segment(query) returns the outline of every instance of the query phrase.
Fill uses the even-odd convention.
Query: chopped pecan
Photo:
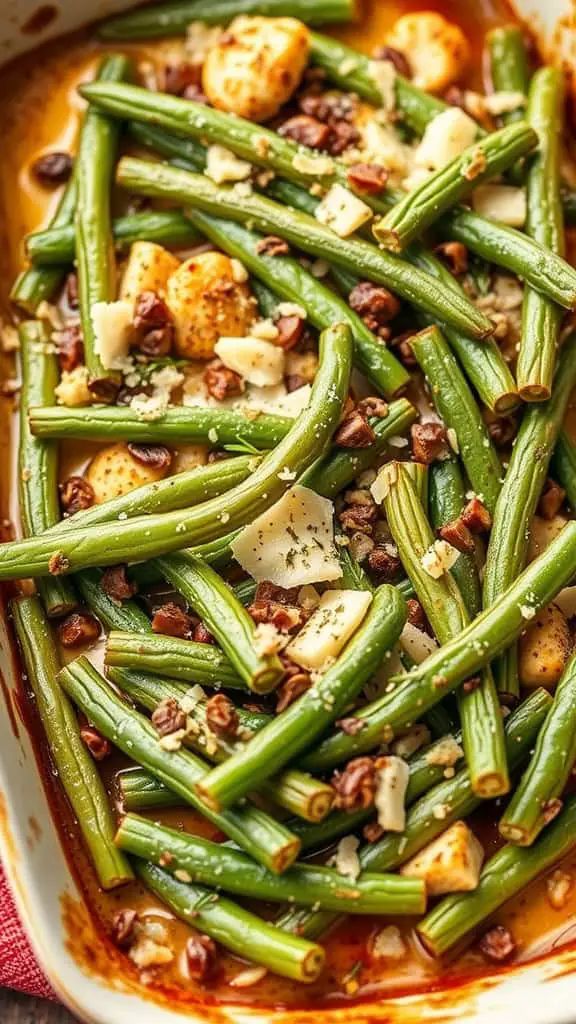
[[[106,404],[115,404],[120,390],[120,386],[117,381],[109,377],[92,378],[87,385],[94,400]]]
[[[301,95],[299,99],[299,106],[303,113],[322,121],[331,124],[343,121],[353,122],[357,111],[357,102],[355,97],[349,93],[323,92],[307,93]],[[316,71],[321,69],[310,69]]]
[[[414,598],[409,598],[407,601],[408,617],[408,622],[417,628],[423,631],[427,631],[428,627],[427,619],[423,609],[419,601]]]
[[[208,364],[204,372],[203,379],[208,393],[215,399],[220,401],[228,397],[236,396],[242,394],[244,390],[244,382],[242,377],[234,371],[224,365],[221,360],[215,360]]]
[[[412,448],[412,453],[415,460],[428,465],[448,454],[448,444],[446,431],[443,424],[432,422],[419,424],[413,424],[411,428]]]
[[[366,417],[359,410],[355,410],[345,418],[336,431],[334,435],[334,442],[341,447],[348,448],[366,448],[371,446],[375,440],[375,434]]]
[[[390,582],[397,579],[402,570],[402,564],[399,556],[390,552],[385,546],[376,546],[368,555],[367,560],[369,569],[380,577],[385,581]]]
[[[336,771],[331,780],[331,784],[336,793],[334,808],[346,811],[365,809],[371,806],[374,801],[376,782],[375,762],[369,757],[359,757],[348,762],[343,771]]]
[[[186,727],[186,715],[175,698],[170,697],[162,700],[152,713],[151,717],[151,721],[160,736],[163,737],[179,731]]]
[[[314,149],[323,150],[327,148],[330,134],[330,127],[326,124],[309,115],[300,114],[290,118],[280,126],[277,134],[289,138],[298,144]]]
[[[70,272],[67,276],[65,283],[65,295],[68,306],[72,310],[76,310],[79,308],[78,287],[78,275],[74,272]]]
[[[127,447],[132,457],[141,464],[156,470],[163,470],[169,468],[172,460],[172,455],[169,449],[162,445],[157,444],[139,443],[128,442]]]
[[[79,324],[70,325],[55,333],[54,338],[57,350],[59,365],[62,371],[70,372],[79,366],[84,362],[84,350],[82,329]]]
[[[199,981],[205,981],[215,966],[216,956],[216,946],[213,940],[207,936],[202,934],[191,936],[187,941],[186,946],[186,958],[190,977],[194,980]]]
[[[290,606],[272,600],[268,601],[254,601],[247,609],[256,624],[265,623],[271,623],[280,633],[287,633],[303,624],[304,616],[302,609],[295,606]]]
[[[414,332],[406,332],[391,340],[391,347],[395,348],[399,359],[407,369],[414,369],[417,365],[417,361],[410,343],[410,339],[414,336]]]
[[[277,236],[269,235],[259,240],[256,246],[256,252],[260,255],[267,255],[273,257],[277,256],[288,255],[290,251],[288,243]]]
[[[374,60],[388,61],[392,63],[397,72],[407,78],[412,78],[412,70],[408,59],[404,53],[390,46],[383,45],[374,50]]]
[[[281,682],[276,691],[277,704],[276,705],[276,713],[281,713],[311,687],[312,683],[310,675],[296,666],[296,671]]]
[[[202,65],[198,62],[181,61],[180,63],[167,65],[164,69],[163,76],[163,91],[172,95],[183,96],[188,88],[191,86],[199,87],[201,85],[202,69]]]
[[[356,127],[344,120],[332,121],[330,125],[330,131],[327,146],[328,152],[335,157],[341,154],[352,145],[359,141],[360,137],[360,132]]]
[[[398,315],[400,308],[400,304],[397,298],[385,287],[366,281],[361,281],[354,287],[349,296],[349,303],[351,308],[362,317],[371,316],[379,325],[383,325]]]
[[[97,729],[90,725],[83,725],[80,729],[80,736],[95,761],[100,762],[110,755],[112,750],[110,742],[100,734]]]
[[[382,166],[377,164],[363,163],[353,164],[349,169],[347,173],[348,181],[352,188],[362,191],[370,195],[376,195],[383,190],[386,185],[388,178],[388,171]]]
[[[478,497],[473,497],[467,504],[463,510],[460,517],[465,527],[473,534],[479,534],[490,530],[492,523],[491,515],[489,511]]]
[[[363,836],[368,843],[374,843],[380,840],[384,834],[384,829],[376,822],[372,822],[364,826],[363,831]]]
[[[285,588],[277,585],[269,581],[262,581],[256,585],[255,602],[257,603],[273,601],[288,606],[296,605],[298,600],[299,587]]]
[[[94,491],[90,483],[81,476],[72,476],[63,481],[59,486],[61,504],[65,514],[70,515],[93,506],[95,502],[95,496]]]
[[[374,417],[383,418],[387,416],[389,412],[389,406],[383,399],[377,396],[369,396],[360,400],[357,405],[358,412],[367,417]]]
[[[107,568],[100,581],[100,585],[111,600],[119,604],[126,600],[132,598],[137,591],[137,585],[129,580],[127,576],[127,569],[126,565],[118,565]]]
[[[303,319],[295,315],[283,316],[274,322],[279,333],[275,343],[284,349],[289,350],[295,347],[301,339],[304,330],[305,322]]]
[[[462,687],[464,692],[469,693],[474,692],[481,685],[481,681],[480,677],[474,677],[469,679],[464,682]]]
[[[344,718],[339,720],[335,723],[338,728],[347,735],[354,736],[364,728],[367,722],[359,718],[351,716],[351,717]]]
[[[199,622],[193,629],[192,640],[197,643],[215,645],[215,639],[211,632],[206,627],[203,622]]]
[[[87,613],[73,612],[57,624],[57,629],[61,644],[67,648],[81,647],[95,642],[100,635],[101,629],[100,624],[95,617]]]
[[[73,160],[69,153],[65,152],[51,152],[43,155],[36,159],[33,164],[31,169],[34,176],[42,185],[58,185],[67,181],[70,177],[73,167]]]
[[[196,621],[174,602],[168,602],[155,609],[151,625],[154,632],[185,639],[190,639],[193,633]]]
[[[479,943],[479,948],[484,955],[489,959],[495,962],[502,962],[508,959],[514,952],[516,948],[516,944],[510,931],[503,926],[497,925],[485,933]]]
[[[475,549],[475,544],[472,534],[460,515],[460,517],[446,524],[438,530],[439,536],[459,551],[463,553],[472,553]]]
[[[449,241],[438,244],[433,251],[440,257],[454,276],[458,276],[466,273],[468,269],[468,255],[466,247],[462,243],[454,241]]]
[[[113,915],[112,922],[112,938],[115,944],[121,948],[123,948],[131,944],[135,937],[135,927],[138,921],[138,916],[137,912],[129,908],[124,908]]]
[[[538,511],[540,516],[547,520],[553,520],[560,510],[566,496],[566,491],[552,479],[548,479],[544,490],[540,498],[538,506]]]
[[[173,347],[175,329],[172,315],[169,308],[160,295],[152,290],[145,290],[136,297],[134,309],[133,324],[136,335],[134,343],[145,355],[153,356],[168,355]]]
[[[364,505],[356,504],[349,506],[341,511],[338,515],[339,522],[344,529],[358,531],[367,533],[371,533],[373,525],[378,516],[378,511],[376,505]]]
[[[487,425],[488,432],[493,443],[499,448],[505,448],[512,442],[517,433],[518,425],[516,418],[512,415],[496,416],[486,411],[484,415]]]
[[[231,700],[224,693],[217,693],[208,700],[206,706],[206,720],[209,727],[212,731],[218,735],[225,735],[232,736],[237,733],[239,722],[239,718],[237,710]]]

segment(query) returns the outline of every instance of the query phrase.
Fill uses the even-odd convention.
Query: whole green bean
[[[293,423],[293,419],[266,414],[250,418],[237,411],[210,407],[176,406],[169,409],[160,417],[152,421],[143,419],[133,410],[124,406],[71,408],[62,406],[33,407],[29,411],[30,429],[35,436],[42,438],[71,439],[85,441],[122,440],[136,442],[186,444],[232,444],[244,441],[261,449],[273,448],[286,436]]]
[[[85,603],[107,629],[112,630],[128,630],[131,636],[148,633],[151,629],[151,623],[146,614],[134,600],[127,600],[120,603],[114,600],[107,594],[102,585],[102,572],[97,569],[87,569],[74,575],[77,586]]]
[[[521,780],[499,824],[499,830],[504,838],[515,845],[526,846],[531,845],[549,820],[549,815],[557,805],[562,805],[559,799],[571,774],[576,758],[576,658],[571,658],[557,687],[552,706],[538,736],[535,751]]]
[[[466,504],[466,489],[458,461],[454,456],[442,461],[433,463],[430,468],[430,517],[432,525],[436,530],[458,519]],[[459,588],[471,620],[479,613],[481,608],[481,591],[478,567],[475,554],[462,552],[450,570]]]
[[[456,639],[441,647],[406,675],[393,679],[396,688],[355,714],[367,724],[352,737],[339,732],[327,737],[314,752],[307,755],[298,764],[304,770],[315,772],[323,771],[377,746],[403,727],[419,719],[448,693],[454,690],[468,678],[472,678],[502,651],[511,646],[526,627],[528,619],[553,599],[573,576],[576,553],[576,523],[569,523],[546,551],[536,558],[494,603],[477,617]]]
[[[538,136],[533,127],[522,121],[507,126],[474,143],[461,154],[432,174],[421,184],[406,194],[373,228],[376,239],[392,252],[402,252],[411,241],[419,237],[447,210],[468,197],[477,185],[500,174],[514,164],[518,158],[533,150],[538,143]]]
[[[576,445],[567,431],[562,430],[558,439],[553,459],[553,469],[559,482],[565,491],[571,508],[576,512]]]
[[[570,394],[576,380],[576,331],[566,340],[560,356],[554,382],[552,398],[545,404],[532,405],[525,411],[512,452],[494,515],[484,574],[483,593],[485,607],[491,605],[512,582],[522,569],[526,561],[531,523],[548,473],[549,464],[557,442],[566,411]],[[495,663],[494,669],[498,690],[515,698],[519,691],[517,653],[515,647]]]
[[[120,771],[116,777],[122,803],[122,812],[182,806],[183,801],[172,791],[161,783],[144,769],[138,768],[131,768]]]
[[[220,813],[209,810],[196,795],[195,786],[207,771],[207,766],[203,760],[188,750],[165,751],[160,743],[157,731],[147,718],[126,705],[84,656],[62,668],[59,677],[62,686],[70,698],[105,737],[128,756],[150,770],[153,774],[257,860],[279,873],[285,870],[298,855],[300,843],[284,826],[252,805]]]
[[[323,969],[325,956],[323,948],[297,936],[288,935],[222,895],[214,900],[214,894],[204,888],[180,882],[163,870],[137,859],[135,865],[136,873],[142,882],[181,919],[214,939],[220,945],[242,958],[247,958],[268,968],[277,974],[305,983],[315,982]]]
[[[49,268],[33,266],[27,268],[20,273],[13,285],[10,294],[10,300],[20,309],[32,316],[42,301],[50,301],[54,296],[63,282],[66,272],[66,266],[57,265]],[[74,172],[63,192],[55,213],[50,222],[50,230],[56,232],[69,229],[69,224],[73,226],[77,197],[77,191]]]
[[[532,78],[528,101],[527,119],[538,134],[539,145],[537,154],[530,160],[526,177],[527,205],[527,219],[525,227],[526,233],[555,254],[564,256],[564,227],[562,206],[560,196],[560,154],[563,131],[564,87],[564,73],[557,68],[546,67],[538,70]],[[525,401],[546,401],[551,394],[562,313],[551,301],[532,289],[526,287],[522,310],[522,332],[516,372],[519,393]]]
[[[121,631],[115,628],[107,636],[105,659],[108,668],[134,669],[184,683],[228,689],[244,689],[245,685],[224,653],[215,646],[153,633],[143,636]]]
[[[193,556],[201,557],[209,564],[218,568],[227,568],[233,561],[231,546],[234,539],[238,536],[239,530],[236,530],[216,540],[195,546],[188,549]],[[148,561],[129,566],[128,571],[129,578],[140,587],[145,588],[162,581],[156,561]]]
[[[128,882],[134,877],[126,857],[116,848],[114,841],[115,822],[108,798],[94,761],[80,736],[78,723],[72,707],[57,682],[59,667],[58,656],[48,623],[37,598],[29,597],[12,601],[11,610],[29,683],[33,691],[35,704],[47,738],[55,769],[76,817],[81,834],[97,873],[99,883],[107,890]]]
[[[438,327],[430,327],[411,338],[411,344],[414,354],[426,377],[435,407],[448,428],[454,432],[456,444],[472,486],[490,512],[494,513],[501,487],[503,472],[501,464],[477,405],[458,366]]]
[[[439,956],[468,936],[499,907],[572,850],[576,842],[576,798],[573,794],[567,801],[564,810],[533,846],[528,848],[506,846],[497,852],[486,864],[481,874],[479,884],[473,892],[456,894],[440,901],[418,926],[418,934],[428,951],[434,955]]]
[[[341,22],[356,20],[358,16],[358,0],[173,0],[173,2],[152,5],[107,19],[99,28],[99,38],[108,41],[127,41],[185,34],[189,24],[194,21],[201,21],[209,25],[225,24],[240,15],[259,15],[269,17],[291,16],[311,25]]]
[[[528,94],[530,75],[524,34],[521,26],[510,24],[498,27],[489,32],[486,38],[490,60],[490,74],[494,91],[499,92],[518,93],[520,97]],[[520,102],[517,108],[501,115],[503,123],[507,124],[522,120],[525,115],[525,103]]]
[[[302,751],[308,748],[354,699],[381,661],[385,652],[395,643],[405,622],[406,608],[404,600],[395,588],[385,585],[376,590],[368,614],[338,659],[314,685],[251,740],[241,753],[218,766],[199,784],[198,791],[205,802],[211,806],[229,806],[268,777],[271,771],[275,771],[290,762]]]
[[[54,444],[34,437],[29,430],[27,411],[29,405],[54,402],[54,390],[58,380],[58,359],[51,349],[50,333],[46,325],[36,321],[25,321],[19,328],[21,378],[19,447],[18,452],[18,483],[20,516],[24,535],[28,537],[43,533],[59,521],[60,515],[58,488],[58,451]],[[38,588],[49,618],[65,615],[76,606],[77,600],[72,584],[69,580],[50,579],[39,581]]]
[[[420,914],[426,908],[426,892],[423,880],[364,873],[354,881],[338,873],[334,869],[314,864],[294,864],[281,876],[274,874],[256,863],[244,853],[227,846],[176,831],[133,814],[123,817],[117,832],[116,842],[120,849],[161,866],[163,851],[172,855],[166,870],[182,881],[187,881],[181,876],[188,875],[191,883],[198,882],[246,897],[262,899],[273,902],[283,902],[288,899],[302,905],[320,904],[320,908],[357,914]]]
[[[218,539],[255,518],[274,504],[287,489],[292,478],[300,476],[323,451],[340,419],[349,380],[352,344],[349,329],[344,325],[336,325],[321,335],[319,367],[314,382],[308,407],[294,423],[286,437],[261,463],[248,480],[224,494],[192,509],[139,517],[119,523],[101,525],[85,530],[69,530],[56,538],[46,535],[30,540],[0,546],[0,578],[12,578],[70,572],[92,566],[112,565],[124,561],[144,560],[187,547]]]
[[[83,338],[85,362],[89,372],[89,387],[95,399],[107,402],[114,401],[117,388],[118,375],[105,368],[100,358],[91,308],[97,303],[114,301],[116,294],[115,265],[112,239],[110,205],[119,130],[118,123],[90,105],[85,115],[76,164],[77,204],[75,217],[79,307]],[[116,82],[126,77],[129,67],[128,58],[121,54],[110,54],[103,59],[97,78],[102,82]]]

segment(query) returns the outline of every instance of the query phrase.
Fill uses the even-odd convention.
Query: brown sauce
[[[109,932],[112,915],[121,907],[135,907],[144,915],[168,926],[176,957],[170,968],[148,972],[144,981],[151,997],[185,1006],[202,1001],[206,1007],[229,1002],[281,1008],[331,1007],[339,1008],[403,993],[453,987],[471,978],[494,972],[474,948],[446,965],[433,961],[419,950],[409,928],[402,926],[411,954],[389,968],[370,964],[366,951],[368,937],[383,922],[359,917],[337,929],[327,941],[327,968],[318,982],[305,988],[271,975],[245,991],[230,989],[227,982],[241,969],[237,958],[223,954],[208,991],[200,991],[188,978],[183,950],[190,928],[173,918],[167,909],[136,884],[107,894],[100,891],[76,833],[68,805],[52,773],[40,727],[29,699],[17,702],[33,735],[49,801],[61,828],[62,839],[93,916],[93,926],[103,937]],[[22,264],[22,237],[48,221],[59,193],[40,187],[28,171],[33,160],[46,149],[72,149],[81,106],[74,91],[79,81],[88,78],[102,49],[81,33],[25,55],[2,72],[2,104],[0,108],[0,132],[3,142],[0,170],[0,214],[4,228],[0,259],[0,306],[7,312],[9,286]],[[530,887],[498,913],[497,922],[511,926],[518,945],[517,962],[528,960],[576,939],[576,889],[561,913],[551,908],[543,880]],[[475,67],[468,84],[479,87],[483,35],[488,28],[510,20],[510,13],[499,0],[479,0],[474,5],[453,0],[433,0],[425,5],[460,23],[472,45]],[[85,968],[101,976],[122,971],[128,988],[138,984],[137,973],[127,959],[107,946],[96,956],[90,923],[77,907],[67,902],[63,918],[68,922],[71,947]],[[424,6],[416,0],[371,1],[361,25],[338,30],[339,37],[368,52],[381,43],[388,27],[402,12]],[[14,475],[7,428],[12,402],[0,398],[0,463],[5,471],[0,476],[0,515],[16,517]],[[213,829],[190,810],[153,813],[166,824],[211,837]],[[476,813],[474,825],[490,854],[499,843],[487,810]],[[61,475],[80,470],[93,452],[87,446],[79,458],[77,451],[63,445]],[[115,801],[114,775],[126,761],[117,756],[105,763],[104,778]],[[9,360],[2,356],[1,372],[10,374]],[[158,48],[132,49],[140,55],[158,52]],[[576,873],[576,854],[564,867]],[[38,840],[39,823],[30,823],[34,839]],[[576,408],[569,417],[576,430]]]

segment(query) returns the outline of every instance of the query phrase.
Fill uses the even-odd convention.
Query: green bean
[[[576,309],[576,271],[562,258],[522,232],[498,222],[489,220],[465,209],[459,209],[444,215],[438,225],[443,237],[459,241],[481,258],[506,269],[557,304],[568,309]]]
[[[211,542],[194,546],[187,550],[194,556],[203,558],[209,564],[218,568],[227,568],[233,561],[231,546],[234,539],[238,536],[239,530],[235,530],[229,534]],[[129,578],[141,588],[146,588],[162,581],[156,561],[148,561],[129,566],[128,571]]]
[[[249,606],[254,601],[258,585],[253,579],[249,578],[241,581],[233,586],[233,591],[238,600],[245,606]]]
[[[339,732],[329,736],[311,753],[299,761],[299,767],[314,773],[327,770],[338,764],[373,748],[407,725],[421,719],[426,712],[467,679],[472,678],[500,653],[512,645],[526,627],[527,620],[552,600],[573,576],[576,553],[576,523],[569,523],[546,551],[533,561],[496,601],[463,630],[459,637],[441,647],[406,675],[394,678],[395,689],[355,713],[367,724],[352,737]]]
[[[469,936],[499,907],[572,850],[576,841],[576,796],[568,799],[564,810],[548,829],[532,847],[524,848],[505,846],[489,860],[482,871],[479,884],[473,892],[445,897],[418,925],[418,935],[428,951],[438,957],[457,943]]]
[[[528,93],[530,75],[524,33],[520,26],[512,24],[498,27],[489,32],[486,39],[490,58],[490,73],[494,92],[509,92],[518,93],[524,96]],[[516,109],[501,115],[503,122],[507,124],[522,120],[524,116],[524,104],[520,103]]]
[[[122,812],[174,807],[181,806],[183,802],[176,794],[161,783],[144,769],[138,768],[130,768],[120,771],[116,777],[122,803]]]
[[[552,397],[549,402],[541,405],[532,405],[525,411],[512,452],[494,515],[484,575],[483,594],[485,607],[491,605],[512,582],[522,569],[526,561],[531,523],[548,473],[549,463],[557,442],[566,411],[570,394],[576,379],[576,332],[565,341],[557,367]],[[519,690],[516,646],[494,665],[497,687],[502,693],[517,697]]]
[[[243,852],[159,825],[133,814],[127,814],[122,821],[117,832],[116,842],[120,849],[161,866],[163,850],[172,855],[166,870],[181,880],[183,873],[189,877],[191,883],[198,882],[246,897],[275,902],[290,900],[302,905],[320,904],[320,908],[357,914],[421,914],[426,906],[425,884],[420,880],[364,873],[354,881],[327,867],[314,864],[293,864],[283,876],[276,875],[259,865]]]
[[[466,505],[465,486],[457,459],[452,457],[440,462],[434,462],[430,468],[430,517],[432,525],[436,530],[458,519]],[[481,591],[478,568],[475,554],[462,552],[450,570],[458,586],[471,619],[480,613],[481,606]]]
[[[553,469],[560,484],[566,492],[568,502],[573,511],[576,511],[576,445],[567,431],[563,429],[560,433],[553,458]]]
[[[244,441],[261,449],[274,448],[286,435],[294,422],[291,418],[264,414],[251,418],[238,411],[209,407],[175,406],[153,421],[143,419],[133,410],[125,406],[104,406],[72,408],[60,406],[33,407],[29,411],[29,420],[32,433],[39,438],[71,439],[85,441],[122,440],[136,442],[186,444],[232,444]]]
[[[421,184],[412,190],[390,210],[388,214],[374,225],[374,234],[377,240],[394,253],[402,252],[410,242],[419,237],[446,211],[462,200],[466,199],[477,185],[498,175],[512,166],[518,158],[533,150],[538,143],[538,136],[533,127],[522,121],[505,127],[476,142],[461,154],[433,173]]]
[[[233,840],[260,862],[281,874],[298,855],[300,843],[285,827],[252,805],[220,813],[214,812],[205,807],[196,794],[195,786],[207,771],[207,766],[201,758],[187,750],[166,750],[161,746],[157,731],[147,719],[124,703],[84,656],[62,668],[59,678],[62,686],[70,698],[105,737],[128,756],[136,760]]]
[[[133,638],[151,630],[151,623],[146,614],[134,600],[127,600],[120,603],[114,600],[109,596],[101,585],[102,573],[99,569],[87,569],[76,574],[74,578],[83,600],[106,628],[112,630],[128,630]]]
[[[136,635],[113,628],[107,639],[105,659],[107,666],[111,668],[134,669],[186,683],[219,688],[245,689],[245,685],[228,658],[216,646],[197,643],[179,638],[150,633],[145,636]]]
[[[135,866],[137,874],[143,883],[181,919],[214,939],[220,945],[241,957],[258,963],[278,974],[303,983],[315,982],[324,967],[324,949],[297,936],[288,935],[220,894],[215,900],[213,893],[201,887],[179,882],[164,870],[137,860]]]
[[[340,419],[349,380],[352,344],[349,329],[344,325],[337,325],[320,335],[320,360],[308,407],[294,423],[286,437],[262,462],[248,480],[224,494],[192,509],[139,517],[119,523],[101,525],[85,530],[71,529],[56,539],[47,534],[34,539],[0,546],[0,579],[72,572],[95,565],[100,566],[157,557],[175,550],[220,539],[225,533],[244,525],[272,506],[288,488],[292,479],[303,474],[323,450]]]
[[[291,761],[302,751],[308,748],[354,699],[381,661],[385,652],[396,642],[405,621],[406,604],[395,588],[385,585],[376,590],[366,618],[337,660],[315,684],[252,739],[241,753],[215,768],[199,785],[198,790],[203,800],[214,807],[230,805],[267,778],[272,770],[276,771]]]
[[[427,572],[423,564],[423,558],[434,542],[434,536],[406,468],[407,464],[392,463],[386,468],[388,489],[383,502],[388,523],[405,569],[415,588],[417,596],[440,644],[446,644],[460,636],[470,619],[463,597],[453,576],[447,571],[437,580]],[[459,691],[458,698],[465,753],[474,791],[484,798],[499,796],[508,792],[509,786],[502,718],[491,671],[487,668],[483,671],[480,684],[470,692]]]
[[[84,355],[89,374],[89,387],[95,399],[107,402],[114,401],[119,377],[105,368],[100,358],[91,309],[96,303],[113,301],[116,296],[115,266],[110,219],[110,203],[119,131],[118,124],[91,105],[85,115],[76,164],[77,205],[75,217],[79,307],[84,347]],[[122,54],[110,54],[103,59],[98,76],[102,83],[119,81],[127,76],[130,61]]]
[[[115,822],[107,795],[93,760],[80,736],[77,719],[68,700],[57,683],[59,669],[58,656],[48,623],[37,598],[28,596],[11,602],[11,609],[29,683],[34,695],[35,706],[46,734],[54,767],[75,815],[82,837],[95,868],[100,885],[107,890],[130,881],[134,875],[126,858],[114,845]]]
[[[21,272],[14,283],[10,293],[10,301],[26,313],[33,316],[42,301],[50,301],[55,295],[62,283],[67,271],[65,266],[57,265],[50,268],[31,266]],[[49,230],[56,232],[69,229],[69,225],[73,224],[77,199],[77,190],[74,172],[63,192],[55,213],[50,222]]]
[[[201,240],[188,218],[177,211],[159,211],[149,210],[117,218],[112,221],[112,231],[115,247],[119,250],[127,249],[136,241],[144,240],[157,243],[167,247],[187,247],[197,244]],[[63,264],[71,264],[75,257],[76,234],[74,224],[67,224],[60,227],[51,227],[26,236],[26,251],[29,258],[36,266],[47,267]]]
[[[18,457],[18,482],[20,515],[24,534],[28,537],[43,533],[59,521],[60,515],[58,488],[58,452],[56,446],[33,436],[28,427],[27,410],[30,404],[54,402],[54,390],[58,380],[57,356],[51,351],[50,333],[46,326],[36,321],[27,321],[20,326],[19,333],[22,386],[20,400],[20,427]],[[38,589],[48,616],[52,618],[65,615],[76,606],[77,601],[72,584],[67,580],[52,579],[39,582]]]
[[[188,213],[194,225],[209,239],[230,255],[236,257],[254,274],[284,299],[298,304],[305,309],[311,323],[321,331],[335,322],[348,323],[353,334],[356,366],[382,394],[389,398],[405,389],[409,381],[409,375],[397,359],[368,328],[360,317],[333,291],[312,275],[298,260],[285,256],[271,256],[257,252],[261,236],[234,222],[214,217],[193,210]]]
[[[563,72],[550,66],[538,70],[532,78],[528,103],[527,119],[538,134],[539,144],[538,152],[530,162],[526,178],[527,198],[527,220],[525,229],[528,235],[554,253],[564,256],[564,227],[562,206],[560,196],[560,151],[563,132],[564,78]],[[553,303],[531,288],[525,288],[522,313],[522,332],[516,374],[520,396],[527,401],[546,401],[551,393],[562,313]]]
[[[201,21],[209,25],[225,24],[240,15],[259,15],[269,17],[292,16],[309,25],[316,25],[356,20],[358,16],[358,0],[173,0],[173,2],[152,5],[107,19],[99,28],[99,38],[108,41],[129,41],[135,39],[159,38],[172,35],[184,35],[190,22]]]
[[[559,799],[571,774],[576,758],[576,719],[574,713],[576,702],[576,660],[573,656],[568,664],[555,692],[553,704],[539,734],[534,753],[520,782],[500,822],[499,829],[504,838],[515,845],[526,846],[531,845],[548,822],[555,809],[561,807],[562,803]]]

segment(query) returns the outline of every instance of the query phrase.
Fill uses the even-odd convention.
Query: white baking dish
[[[12,722],[17,718],[4,708],[0,720],[0,853],[36,954],[58,995],[81,1020],[95,1024],[166,1024],[184,1019],[241,1022],[276,1017],[275,1024],[284,1024],[298,1017],[298,1024],[312,1024],[312,1012],[270,1014],[238,1008],[180,1010],[149,1001],[144,988],[137,990],[120,977],[111,983],[110,959],[115,955],[92,928],[87,910],[72,878],[44,794],[29,736],[20,724],[16,736]],[[562,1024],[576,1019],[576,950],[563,950],[556,955],[456,989],[323,1013],[324,1024],[378,1022],[409,1024],[418,1021],[472,1020],[486,1024],[508,1024],[512,1020],[522,1020],[522,1024]],[[57,16],[38,37],[20,31],[39,7],[37,0],[0,0],[0,53],[4,61],[50,37],[67,32],[105,14],[131,5],[123,0],[60,0]],[[569,61],[576,51],[576,16],[571,0],[517,0],[518,11],[537,32],[547,58]],[[8,635],[0,619],[0,670],[8,688],[2,688],[5,703],[15,682]],[[93,965],[88,971],[86,965],[90,952]]]

